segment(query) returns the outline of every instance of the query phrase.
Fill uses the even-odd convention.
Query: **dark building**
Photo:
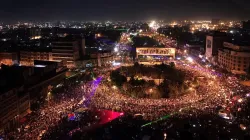
[[[211,24],[216,25],[218,25],[220,21],[220,19],[212,19],[211,22]]]
[[[48,86],[55,84],[60,81],[65,77],[65,73],[66,69],[59,64],[55,62],[35,61],[33,67],[21,66],[11,66],[1,65],[0,74],[0,107],[0,133],[5,130],[12,129],[19,127],[19,123],[22,118],[30,112],[31,106],[35,103],[40,99],[43,98],[43,99],[47,97],[48,90]]]
[[[250,30],[250,20],[246,21],[243,21],[243,29]]]
[[[30,39],[40,39],[41,37],[41,29],[39,28],[31,28],[29,29],[30,31]]]
[[[210,62],[215,64],[217,63],[218,49],[223,47],[223,42],[228,40],[226,33],[222,32],[212,32],[212,33],[206,36],[206,50],[205,55],[208,61],[210,61]]]

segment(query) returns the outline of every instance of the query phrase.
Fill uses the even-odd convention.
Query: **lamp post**
[[[47,95],[48,103],[48,107],[50,103],[51,92],[48,92]]]

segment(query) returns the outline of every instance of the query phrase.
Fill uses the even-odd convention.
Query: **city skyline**
[[[158,0],[152,1],[153,0],[135,1],[130,0],[124,1],[117,1],[113,0],[105,1],[98,0],[94,1],[85,1],[75,0],[71,1],[61,0],[62,1],[55,0],[53,1],[45,0],[41,2],[37,1],[26,0],[22,1],[12,0],[14,1],[3,1],[0,7],[1,8],[0,15],[2,21],[12,22],[17,21],[26,21],[67,20],[88,21],[92,20],[97,21],[111,20],[115,21],[119,20],[123,21],[128,20],[153,20],[151,19],[160,20],[181,20],[188,19],[192,20],[201,19],[209,19],[216,18],[228,20],[228,19],[239,20],[245,20],[250,18],[250,11],[246,8],[250,6],[250,2],[242,0],[222,0],[218,2],[213,2],[212,0],[208,0],[200,2],[196,0],[179,0],[175,1],[171,0],[166,1],[162,0]]]

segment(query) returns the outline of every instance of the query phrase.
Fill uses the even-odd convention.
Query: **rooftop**
[[[231,43],[235,45],[242,46],[249,46],[250,48],[250,40],[244,40],[246,41],[242,40],[232,40],[228,42]]]
[[[3,65],[1,65],[0,76],[0,94],[2,94],[14,88],[22,86],[25,78],[24,79],[24,74],[25,68],[19,69],[17,69],[19,68],[14,66],[10,67]]]
[[[228,35],[224,32],[214,31],[212,32],[211,33],[210,31],[209,36],[218,37],[226,37]]]

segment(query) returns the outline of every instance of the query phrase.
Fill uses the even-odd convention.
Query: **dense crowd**
[[[75,81],[71,80],[67,80],[63,89],[64,91],[57,94],[55,98],[51,99],[46,106],[44,106],[38,111],[34,114],[33,119],[28,122],[27,122],[20,126],[17,131],[14,130],[10,132],[6,133],[6,139],[37,139],[41,138],[44,133],[50,128],[56,126],[61,122],[63,118],[67,117],[68,114],[81,107],[83,107],[83,103],[85,100],[86,104],[89,102],[89,98],[94,92],[98,84],[95,83],[99,81],[94,81],[86,83],[80,85],[75,83]],[[82,97],[86,95],[86,99]]]
[[[70,113],[79,108],[84,107],[93,108],[114,110],[123,112],[130,115],[141,114],[145,120],[155,120],[161,117],[169,114],[172,115],[178,115],[179,117],[187,115],[198,116],[203,113],[211,113],[216,114],[216,108],[219,106],[226,107],[230,105],[233,96],[237,94],[237,93],[250,91],[247,87],[244,87],[239,84],[237,78],[228,79],[228,75],[223,75],[197,65],[180,63],[176,65],[176,67],[186,72],[186,79],[190,80],[195,77],[204,77],[204,80],[200,84],[192,93],[176,98],[150,99],[142,98],[140,99],[129,97],[122,93],[117,89],[112,88],[112,86],[109,82],[101,79],[105,79],[109,76],[105,74],[105,70],[98,74],[103,78],[98,78],[92,81],[84,83],[76,83],[75,80],[69,80],[64,82],[63,92],[56,94],[56,98],[54,98],[50,101],[48,101],[48,105],[42,107],[39,111],[35,112],[35,119],[25,123],[16,131],[8,132],[5,137],[8,139],[34,139],[41,138],[44,133],[49,133],[47,131],[61,123],[62,119],[66,117]],[[229,81],[231,82],[224,82]]]
[[[145,119],[150,120],[154,120],[164,115],[179,112],[179,114],[186,114],[182,112],[193,111],[194,115],[198,115],[203,111],[207,112],[212,111],[215,107],[224,105],[225,101],[224,96],[222,98],[222,91],[224,83],[220,83],[220,77],[215,76],[211,73],[203,72],[195,69],[190,66],[185,65],[181,65],[177,67],[187,72],[186,78],[191,79],[194,77],[198,77],[203,76],[207,78],[207,80],[203,81],[205,83],[201,83],[199,87],[195,89],[195,92],[180,97],[167,99],[145,99],[147,98],[140,99],[129,97],[123,94],[119,93],[119,90],[110,88],[109,84],[103,83],[105,84],[100,85],[92,101],[92,106],[99,108],[115,110],[125,112],[131,114],[136,114],[140,113]],[[211,84],[209,80],[214,80]]]

